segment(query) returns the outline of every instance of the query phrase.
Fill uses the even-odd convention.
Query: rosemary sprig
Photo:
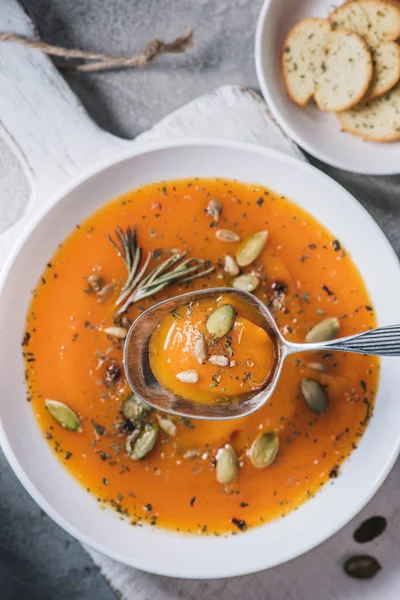
[[[116,302],[116,306],[120,307],[117,313],[121,314],[126,311],[130,305],[147,297],[154,295],[168,286],[177,282],[184,283],[206,275],[214,271],[214,267],[208,265],[204,260],[197,258],[186,258],[187,252],[174,252],[165,260],[147,273],[148,266],[153,256],[150,252],[139,269],[142,257],[142,250],[138,245],[137,228],[128,226],[125,232],[119,226],[115,231],[115,239],[108,235],[109,240],[123,259],[127,269],[127,279]]]

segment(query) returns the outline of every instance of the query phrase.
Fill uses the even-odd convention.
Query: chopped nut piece
[[[188,371],[181,372],[176,374],[175,377],[180,381],[184,383],[197,383],[199,378],[198,373],[196,370],[186,370]]]
[[[229,362],[229,361],[228,357],[221,355],[213,355],[209,357],[208,361],[215,366],[224,367],[228,366]]]

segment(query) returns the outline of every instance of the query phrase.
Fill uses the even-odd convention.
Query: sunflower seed
[[[240,274],[240,269],[235,260],[231,255],[225,255],[225,259],[224,268],[227,273],[232,276],[236,276]]]
[[[279,448],[279,437],[274,433],[263,432],[258,435],[253,442],[249,451],[250,459],[254,467],[261,469],[269,466],[276,458]]]
[[[217,455],[216,476],[218,482],[225,485],[232,483],[236,480],[238,472],[238,463],[236,455],[234,450],[231,445],[227,444],[222,448],[218,451]]]
[[[98,292],[104,287],[104,278],[97,274],[91,274],[87,279],[88,285],[90,289],[97,293]]]
[[[208,360],[212,365],[220,367],[224,367],[228,366],[229,362],[229,361],[228,357],[221,355],[211,355]]]
[[[121,327],[113,326],[106,328],[103,330],[106,334],[119,339],[125,339],[125,338],[127,334],[127,330]]]
[[[236,252],[236,258],[237,264],[241,267],[247,266],[254,262],[258,257],[264,248],[267,241],[268,235],[268,231],[262,231],[253,234],[245,239],[239,246]]]
[[[133,445],[132,450],[129,457],[133,460],[139,460],[145,457],[153,448],[157,439],[158,433],[158,426],[154,423],[148,423],[143,429],[139,436]]]
[[[310,330],[306,336],[306,342],[312,343],[328,341],[335,338],[339,330],[339,320],[335,317],[330,317],[323,320],[318,323]]]
[[[199,378],[198,373],[196,370],[186,370],[188,371],[181,372],[176,374],[175,377],[180,381],[184,383],[197,383]]]
[[[356,555],[348,558],[345,562],[343,566],[345,572],[351,577],[358,579],[369,579],[375,576],[382,568],[379,562],[374,557],[367,555]]]
[[[192,460],[199,457],[203,454],[203,449],[201,448],[191,448],[187,450],[183,453],[183,458],[188,460]]]
[[[254,292],[260,283],[260,279],[255,275],[249,274],[245,274],[237,277],[233,280],[233,288],[249,292]]]
[[[208,215],[212,217],[214,221],[218,222],[220,215],[221,217],[222,211],[222,205],[220,201],[216,199],[211,199],[208,204],[206,211]]]
[[[224,304],[212,312],[207,319],[206,326],[208,333],[217,337],[220,338],[224,336],[229,332],[233,325],[236,317],[236,310],[232,305],[228,304]]]
[[[205,361],[207,357],[208,353],[208,347],[207,343],[204,338],[200,338],[195,341],[193,353],[196,359],[199,363],[199,364],[203,364]]]
[[[311,362],[309,363],[305,363],[305,366],[308,368],[318,372],[324,373],[328,372],[328,368],[326,364],[321,363],[317,362]]]
[[[152,407],[138,397],[133,393],[129,398],[126,399],[123,405],[122,410],[125,418],[133,422],[141,420],[151,412]]]
[[[173,421],[167,417],[157,414],[156,415],[160,428],[164,431],[170,436],[172,437],[176,436],[177,431],[177,427]]]
[[[110,296],[113,291],[114,291],[114,287],[115,287],[113,283],[109,283],[103,287],[97,293],[98,296],[101,297],[102,300],[104,300],[109,296]]]
[[[305,401],[308,407],[313,413],[318,414],[322,414],[327,410],[329,405],[329,401],[324,389],[318,382],[312,379],[303,379],[301,382],[301,391]]]
[[[82,431],[81,421],[77,414],[67,405],[65,403],[54,400],[46,399],[45,401],[45,405],[47,409],[53,418],[58,424],[66,429],[73,431],[80,432]]]
[[[216,231],[216,235],[217,239],[223,242],[230,243],[236,242],[240,241],[240,237],[237,233],[227,229],[220,229]]]

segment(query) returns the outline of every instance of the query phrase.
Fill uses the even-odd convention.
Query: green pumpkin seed
[[[345,562],[343,566],[344,570],[350,577],[358,579],[369,579],[375,576],[382,568],[379,562],[374,557],[367,555],[356,555],[348,558]]]
[[[303,379],[301,382],[301,391],[305,401],[308,407],[313,413],[318,414],[322,414],[328,409],[329,405],[329,400],[322,386],[316,381],[312,379]]]
[[[335,317],[330,317],[323,320],[318,323],[310,330],[306,336],[306,342],[313,343],[322,342],[331,340],[335,338],[339,330],[339,320]]]
[[[279,448],[279,438],[274,432],[263,432],[258,435],[253,442],[250,449],[250,459],[254,467],[261,469],[268,467],[276,458]]]
[[[159,429],[155,423],[148,423],[143,429],[138,438],[133,445],[132,450],[130,457],[133,460],[139,460],[145,457],[153,448],[157,439]]]
[[[80,419],[76,413],[68,406],[65,403],[49,399],[45,399],[45,405],[47,409],[51,415],[58,424],[66,429],[73,431],[80,432],[82,431],[82,427]]]
[[[246,274],[236,277],[233,281],[233,288],[249,292],[254,292],[260,283],[260,279],[256,275],[250,274]]]
[[[228,304],[224,304],[218,308],[210,314],[207,320],[206,326],[208,333],[217,337],[220,338],[226,335],[231,329],[234,323],[236,316],[236,310],[232,305]]]
[[[149,405],[133,393],[124,403],[122,409],[125,418],[130,420],[134,422],[140,420],[146,416],[150,413],[152,409],[150,405]]]
[[[267,241],[268,235],[268,231],[262,231],[253,234],[245,239],[239,246],[236,252],[236,261],[239,266],[242,267],[248,266],[256,260],[264,248]]]
[[[218,482],[225,485],[232,483],[236,480],[238,472],[238,463],[236,455],[234,450],[231,445],[227,444],[222,448],[218,451],[217,456],[216,477]]]
[[[156,415],[160,428],[164,431],[171,437],[177,436],[176,435],[177,431],[177,427],[176,425],[172,420],[167,417],[160,415]]]
[[[143,424],[139,421],[134,422],[134,428],[133,430],[126,438],[125,444],[126,452],[130,455],[132,451],[133,447],[135,443],[139,437],[142,431]]]

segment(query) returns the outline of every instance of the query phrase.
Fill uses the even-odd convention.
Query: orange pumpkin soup
[[[260,389],[265,381],[269,379],[275,365],[275,344],[266,331],[252,322],[249,308],[245,303],[228,296],[223,296],[216,300],[202,300],[180,308],[164,318],[152,335],[149,352],[150,364],[153,374],[163,387],[187,399],[202,403],[237,401]]]
[[[262,409],[247,417],[231,421],[207,422],[164,416],[151,410],[132,396],[122,371],[123,341],[129,326],[142,311],[159,301],[192,289],[237,285],[247,285],[270,307],[283,334],[291,341],[303,341],[315,325],[330,318],[337,335],[345,336],[376,326],[373,308],[361,278],[351,258],[331,234],[298,206],[261,186],[216,179],[193,179],[148,185],[111,201],[78,226],[52,256],[33,294],[23,342],[28,394],[40,429],[62,464],[103,506],[111,506],[134,524],[146,523],[185,532],[215,534],[240,531],[283,516],[314,495],[325,484],[340,475],[340,466],[355,448],[371,416],[378,383],[378,359],[355,354],[309,353],[287,358],[275,395]],[[268,232],[268,239],[250,265],[243,253],[242,242],[260,232]],[[262,364],[267,341],[253,332],[255,352],[249,359],[236,343],[237,360]],[[315,385],[327,402],[319,411],[307,397]],[[240,364],[239,382],[255,367]],[[222,384],[222,375],[210,389],[208,393]],[[252,325],[241,321],[244,331]]]

